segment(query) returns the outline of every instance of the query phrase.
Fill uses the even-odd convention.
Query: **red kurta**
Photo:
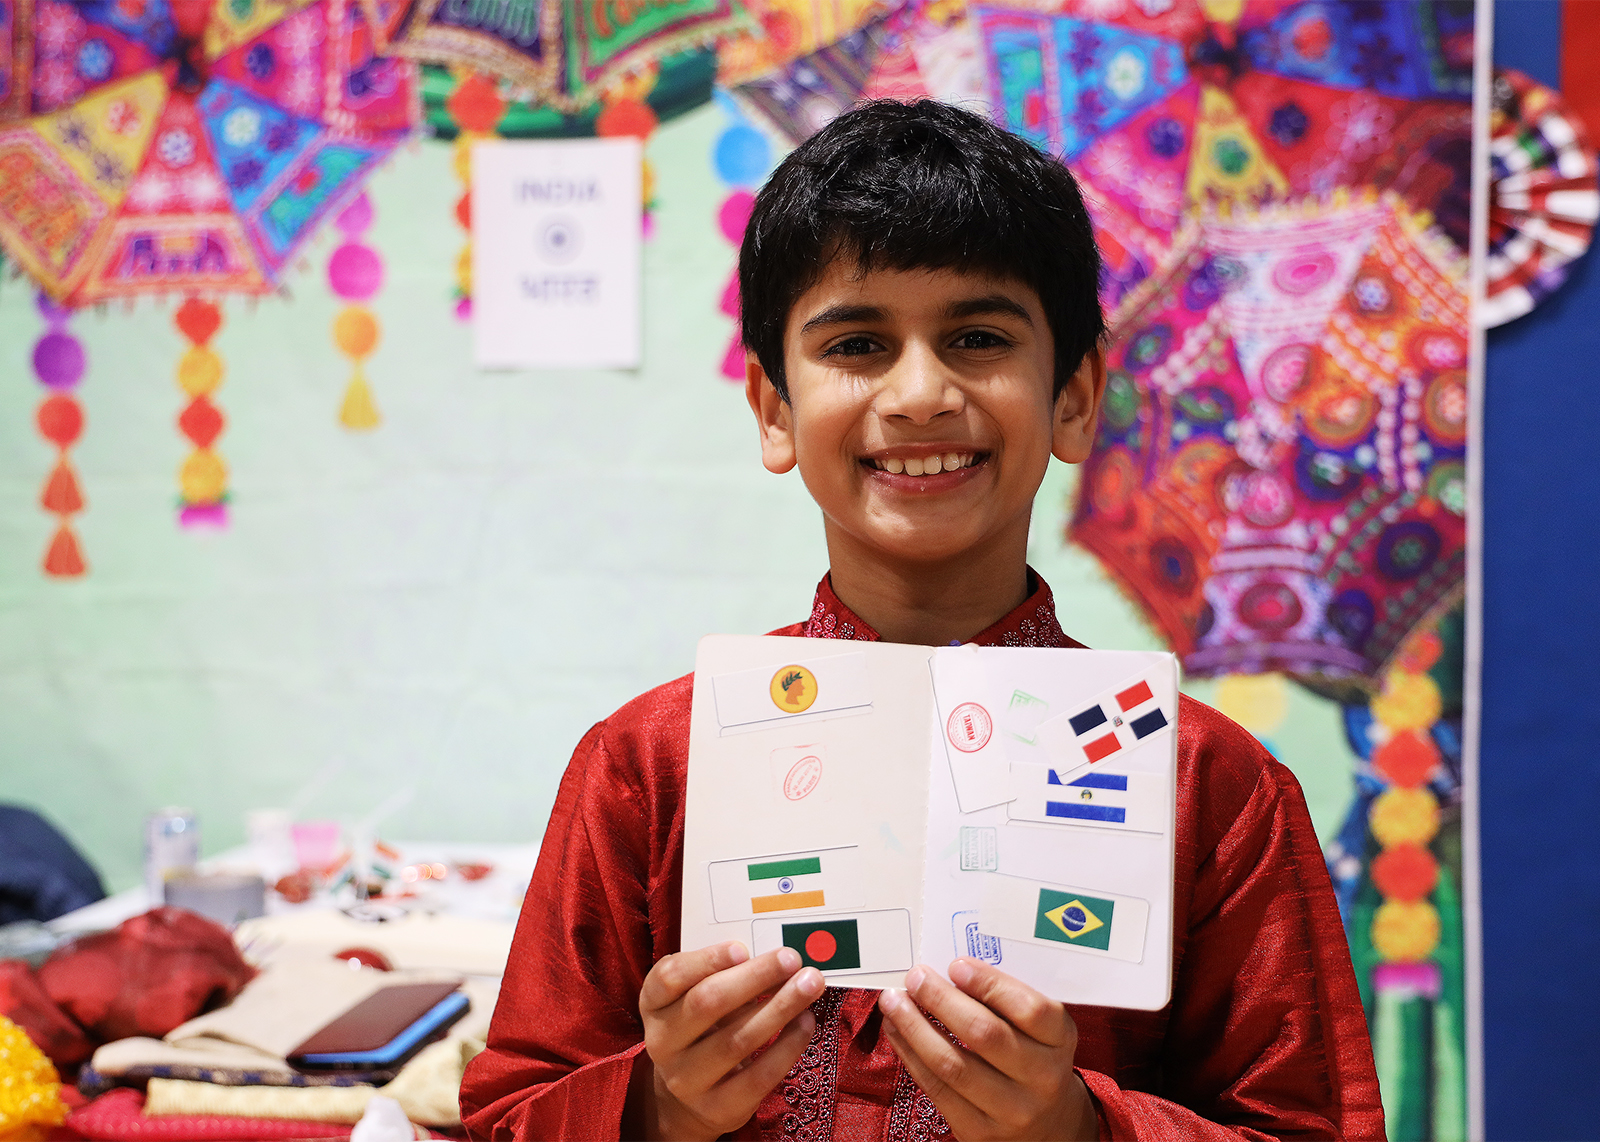
[[[1329,877],[1297,781],[1246,732],[1208,707],[1184,697],[1179,720],[1173,1001],[1159,1012],[1072,1006],[1080,1036],[1076,1064],[1098,1104],[1101,1138],[1383,1138],[1383,1118],[1366,1025]],[[587,733],[565,773],[519,923],[487,1046],[468,1068],[461,1089],[462,1114],[474,1138],[616,1139],[635,1058],[643,1051],[638,991],[655,960],[679,949],[684,800],[692,675],[643,694]],[[801,1059],[736,1136],[746,1138],[929,1140],[948,1136],[948,1126],[900,1065],[882,1029],[874,991],[828,988],[815,1004],[817,1031]],[[1023,605],[973,641],[983,645],[1068,647],[1048,587],[1035,577],[1036,589]],[[824,578],[809,621],[773,633],[875,641],[878,635],[840,603]]]

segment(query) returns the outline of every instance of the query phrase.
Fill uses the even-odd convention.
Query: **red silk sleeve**
[[[1201,730],[1180,743],[1180,763],[1196,766],[1196,806],[1191,829],[1180,824],[1178,866],[1194,868],[1193,889],[1179,902],[1181,939],[1171,1007],[1158,1051],[1162,1096],[1126,1088],[1080,1055],[1083,1078],[1099,1104],[1102,1139],[1299,1139],[1324,1138],[1383,1139],[1385,1130],[1366,1026],[1345,937],[1323,857],[1298,782],[1242,729],[1199,703],[1186,703],[1186,727]]]
[[[563,777],[515,935],[487,1046],[468,1067],[461,1088],[462,1117],[473,1138],[618,1138],[628,1086],[644,1035],[637,1005],[640,988],[655,959],[677,948],[680,885],[674,869],[681,856],[681,813],[677,812],[688,721],[689,682],[686,678],[648,694],[589,732],[581,741]]]

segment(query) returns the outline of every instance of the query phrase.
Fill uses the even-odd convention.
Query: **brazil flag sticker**
[[[1110,944],[1115,902],[1107,899],[1040,888],[1035,919],[1034,937],[1076,946],[1108,950]]]
[[[785,923],[782,928],[782,943],[798,952],[802,960],[802,966],[812,966],[824,971],[861,968],[860,941],[856,919],[841,920],[820,920],[807,923]]]

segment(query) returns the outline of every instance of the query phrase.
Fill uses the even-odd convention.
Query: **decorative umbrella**
[[[591,3],[562,0],[509,0],[493,5],[464,5],[433,0],[363,0],[390,53],[426,62],[469,69],[508,80],[522,101],[571,113],[589,105],[620,80],[663,59],[750,27],[751,20],[738,0],[654,0],[650,3]]]
[[[1391,192],[1376,197],[1335,195],[1275,207],[1193,217],[1178,230],[1168,257],[1114,313],[1107,397],[1095,453],[1085,468],[1070,533],[1110,569],[1196,676],[1281,670],[1328,691],[1371,689],[1408,634],[1458,599],[1464,572],[1467,315],[1464,262],[1444,235],[1429,229]]]
[[[1483,325],[1497,326],[1527,313],[1564,282],[1573,262],[1589,248],[1600,207],[1596,156],[1582,121],[1567,108],[1558,94],[1519,72],[1507,68],[1496,73],[1491,124],[1491,196],[1486,298],[1478,316]]]
[[[975,10],[988,64],[991,100],[998,121],[1065,158],[1084,178],[1107,257],[1106,301],[1113,305],[1163,258],[1184,213],[1193,206],[1223,202],[1251,203],[1327,192],[1337,186],[1371,186],[1399,190],[1413,206],[1429,210],[1464,249],[1466,241],[1471,75],[1471,19],[1445,3],[1381,0],[1355,5],[1315,1],[1237,6],[1232,20],[1209,20],[1206,5],[1180,0],[1151,17],[1121,0],[1076,0],[1060,16],[992,7]]]
[[[364,180],[414,130],[420,116],[415,71],[410,63],[375,57],[373,31],[356,0],[19,0],[7,5],[8,113],[28,115],[0,124],[0,243],[56,301],[71,306],[149,293],[190,295],[175,321],[189,344],[176,375],[189,399],[178,425],[195,446],[179,471],[183,522],[221,522],[227,497],[227,467],[212,446],[225,422],[211,398],[225,376],[223,361],[210,344],[223,319],[219,307],[197,295],[266,293],[281,287],[286,271],[322,222],[360,192]]]

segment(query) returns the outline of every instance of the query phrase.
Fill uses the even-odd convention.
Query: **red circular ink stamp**
[[[789,770],[783,781],[783,792],[787,799],[800,800],[813,792],[819,783],[822,772],[822,763],[817,755],[808,755],[799,759]]]
[[[984,708],[976,703],[966,702],[956,707],[951,713],[947,722],[947,736],[952,746],[963,752],[970,753],[979,751],[988,743],[992,735],[992,718]]]

